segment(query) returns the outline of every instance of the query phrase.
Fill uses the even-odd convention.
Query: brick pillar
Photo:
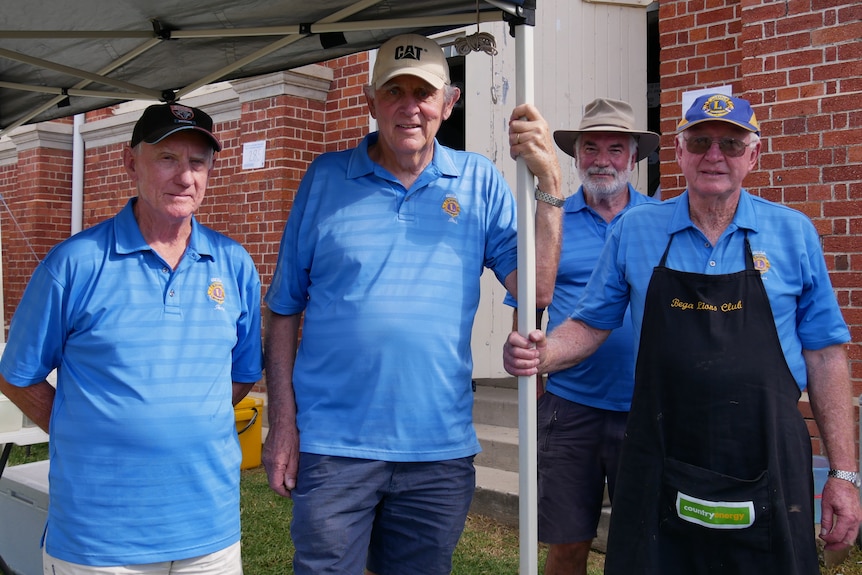
[[[333,70],[333,82],[326,105],[326,151],[344,150],[355,146],[369,131],[369,116],[363,87],[370,82],[369,57],[367,51],[329,61],[324,63]]]
[[[279,242],[300,180],[313,159],[324,151],[325,129],[325,105],[333,75],[331,69],[320,65],[311,65],[250,79],[230,82],[239,97],[241,109],[238,134],[239,157],[233,173],[223,172],[221,180],[226,189],[214,193],[221,199],[227,199],[231,221],[238,221],[240,233],[234,237],[243,244],[255,258],[264,286],[269,286],[275,267]],[[241,146],[254,142],[266,142],[266,158],[263,168],[242,170]]]
[[[2,231],[2,249],[4,312],[4,333],[8,331],[9,323],[32,273],[38,263],[55,244],[68,237],[71,232],[71,188],[72,126],[67,122],[49,122],[18,128],[9,135],[17,161],[1,169],[0,188],[4,200],[0,204],[0,227]]]

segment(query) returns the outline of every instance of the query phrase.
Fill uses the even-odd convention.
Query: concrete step
[[[517,527],[519,522],[519,504],[518,500],[519,482],[518,472],[512,471],[507,471],[476,465],[476,487],[471,506],[471,512],[488,517],[508,526]]]
[[[505,427],[478,423],[474,426],[483,450],[475,457],[475,465],[517,473],[519,464],[519,433],[517,428],[511,427]]]
[[[506,427],[518,427],[518,394],[517,389],[484,385],[478,385],[474,394],[473,418],[475,423]]]
[[[519,524],[519,477],[517,472],[507,471],[476,465],[476,488],[471,507],[471,513],[482,515],[509,526],[517,528]],[[602,552],[606,552],[607,538],[611,509],[606,500],[597,529],[597,535],[592,544],[593,549]]]

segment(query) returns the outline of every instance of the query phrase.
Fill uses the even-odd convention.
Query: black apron
[[[733,274],[709,275],[676,271],[665,266],[673,235],[653,274],[647,291],[636,371],[635,390],[624,443],[612,512],[605,570],[606,575],[734,574],[819,575],[814,526],[811,446],[808,430],[796,405],[801,394],[783,355],[766,292],[745,238],[745,270]]]

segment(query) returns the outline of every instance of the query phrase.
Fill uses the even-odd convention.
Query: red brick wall
[[[71,152],[52,149],[35,148],[23,151],[19,154],[17,166],[0,169],[0,189],[5,205],[0,211],[0,225],[2,229],[3,265],[3,292],[7,304],[5,310],[6,327],[30,277],[37,264],[54,245],[68,236],[71,223],[69,190],[71,186]]]
[[[828,268],[853,339],[848,348],[855,396],[862,392],[862,234],[862,63],[862,5],[856,0],[793,0],[786,2],[751,0],[660,0],[662,136],[661,168],[663,197],[678,195],[685,186],[674,157],[673,134],[680,115],[683,91],[732,84],[734,93],[751,101],[762,127],[763,150],[758,169],[747,178],[744,185],[754,193],[805,212],[820,232]],[[816,426],[809,420],[815,451],[820,447]],[[810,409],[803,405],[803,411],[810,419]]]
[[[334,72],[332,87],[326,106],[326,130],[327,136],[326,151],[342,150],[355,146],[369,130],[369,118],[363,89],[370,81],[368,52],[363,52],[334,60],[326,63]]]

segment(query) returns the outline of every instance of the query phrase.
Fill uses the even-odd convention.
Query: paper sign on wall
[[[256,141],[243,144],[243,152],[242,169],[255,169],[264,167],[266,154],[266,141]]]
[[[683,92],[682,97],[682,113],[684,114],[691,106],[696,99],[701,96],[707,94],[721,94],[732,98],[732,85],[725,85],[710,88],[700,89]]]

